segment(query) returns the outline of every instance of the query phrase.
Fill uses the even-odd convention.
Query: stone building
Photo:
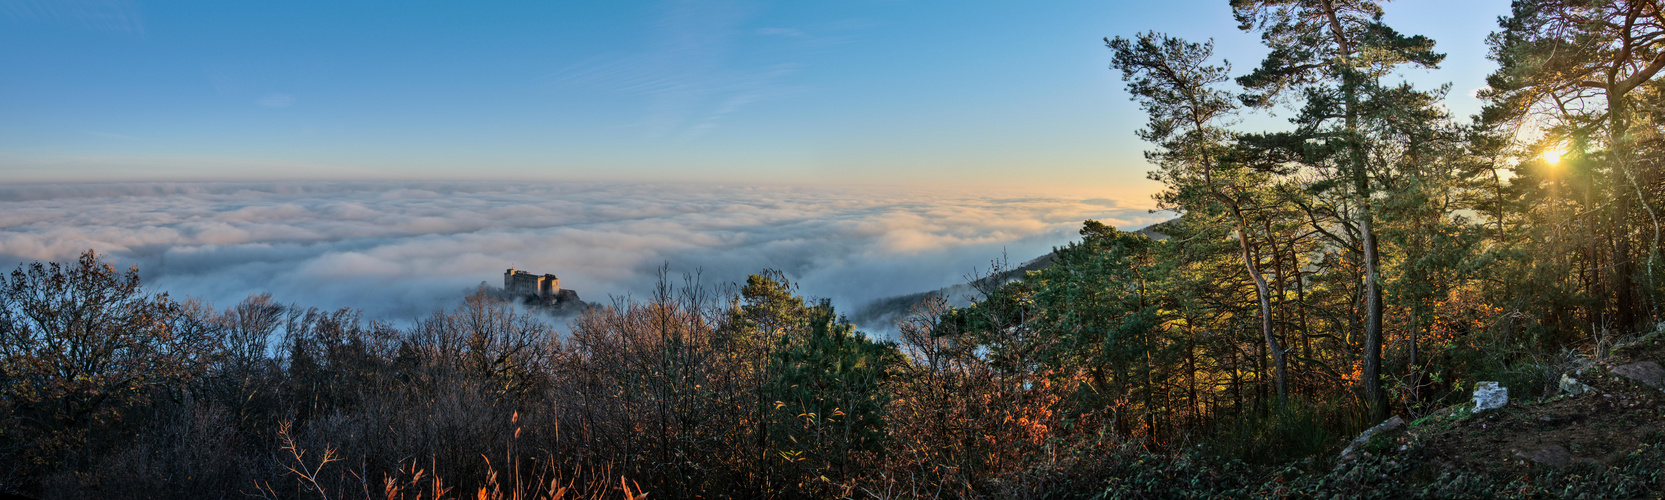
[[[506,294],[523,298],[526,304],[555,308],[557,310],[588,307],[579,298],[576,290],[561,288],[558,277],[552,274],[539,275],[510,268],[505,271],[503,289]]]
[[[520,295],[531,295],[546,299],[552,298],[560,294],[561,290],[558,277],[552,274],[537,275],[524,271],[518,271],[510,267],[504,274],[504,290],[509,293]]]

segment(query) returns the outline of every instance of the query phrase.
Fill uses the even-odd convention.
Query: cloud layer
[[[8,267],[32,260],[68,261],[90,247],[123,264],[138,265],[148,286],[180,296],[201,297],[224,307],[258,291],[306,306],[362,308],[370,318],[401,321],[453,304],[466,289],[483,281],[498,285],[506,267],[556,274],[587,301],[648,291],[656,267],[668,262],[674,272],[701,270],[707,282],[732,282],[765,268],[781,269],[809,295],[829,298],[846,311],[877,298],[934,289],[954,283],[1006,252],[1015,260],[1029,259],[1073,238],[1082,219],[1096,218],[1121,227],[1137,227],[1161,218],[1141,209],[1121,208],[1106,200],[1018,198],[793,187],[562,183],[529,184],[491,183],[336,182],[332,183],[185,183],[0,185],[0,263]]]

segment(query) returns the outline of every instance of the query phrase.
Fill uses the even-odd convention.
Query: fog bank
[[[646,293],[660,264],[669,263],[673,272],[702,270],[706,282],[732,282],[765,268],[778,269],[799,282],[805,295],[830,298],[845,312],[874,299],[950,286],[1006,252],[1015,262],[1030,259],[1074,238],[1082,220],[1092,218],[1120,227],[1139,227],[1164,217],[1108,200],[911,193],[873,189],[597,183],[263,182],[0,185],[0,263],[8,269],[32,260],[68,261],[90,247],[122,265],[137,265],[150,288],[226,306],[259,291],[302,306],[361,308],[369,318],[400,322],[455,303],[465,290],[484,281],[499,286],[505,267],[558,275],[564,287],[578,290],[586,301],[605,301],[609,296]]]

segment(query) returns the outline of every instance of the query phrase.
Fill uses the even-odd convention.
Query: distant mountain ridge
[[[951,306],[964,307],[981,298],[979,290],[1022,279],[1027,272],[1040,270],[1050,266],[1056,260],[1057,254],[1054,250],[1013,268],[934,290],[876,299],[860,307],[848,317],[851,322],[869,331],[891,331],[896,321],[906,316],[911,309],[930,297],[946,297]],[[1167,235],[1159,231],[1160,228],[1175,222],[1177,218],[1143,227],[1135,231],[1158,241],[1168,239]]]

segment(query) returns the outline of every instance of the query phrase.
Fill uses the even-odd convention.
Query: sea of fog
[[[650,291],[658,267],[668,264],[673,273],[700,271],[705,283],[735,282],[763,269],[777,269],[798,282],[804,295],[829,299],[846,312],[875,299],[930,290],[958,283],[1004,254],[1019,263],[1076,238],[1081,221],[1091,218],[1128,229],[1161,220],[1164,216],[1105,199],[995,196],[846,188],[590,183],[359,182],[242,182],[230,183],[0,184],[0,265],[7,269],[35,260],[69,261],[92,248],[122,266],[137,265],[148,288],[228,306],[254,293],[269,292],[280,301],[310,307],[363,309],[367,318],[402,322],[455,303],[481,281],[500,286],[505,267],[559,275],[562,284],[592,303]]]

